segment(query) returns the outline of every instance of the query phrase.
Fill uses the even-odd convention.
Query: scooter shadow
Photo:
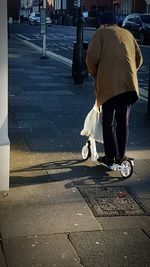
[[[28,185],[46,183],[66,181],[64,186],[67,188],[74,186],[89,184],[95,184],[104,185],[113,184],[124,180],[124,179],[119,172],[113,171],[109,169],[102,165],[95,165],[90,158],[85,161],[81,159],[59,160],[54,161],[50,161],[43,163],[11,171],[11,177],[10,181],[11,187],[24,185]]]
[[[75,178],[69,183],[65,184],[65,187],[68,188],[73,186],[88,185],[94,185],[92,184],[106,186],[111,185],[122,182],[128,178],[123,177],[120,173],[121,172],[111,170],[106,166],[101,164],[95,165],[95,163],[90,160],[92,159],[88,159],[86,162],[82,160],[75,162],[80,165],[82,166],[72,166],[72,174],[76,174],[76,175],[73,175]],[[78,175],[77,176],[77,172],[79,174],[80,172],[80,175]]]

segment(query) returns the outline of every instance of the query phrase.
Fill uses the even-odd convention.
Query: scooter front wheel
[[[125,178],[129,178],[133,173],[133,165],[131,161],[129,160],[125,160],[121,163],[120,167],[120,171],[121,175]]]
[[[83,160],[87,160],[91,155],[90,146],[89,142],[87,142],[83,147],[81,153]]]

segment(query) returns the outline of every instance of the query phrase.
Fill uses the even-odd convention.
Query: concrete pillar
[[[10,150],[10,145],[8,135],[8,47],[7,42],[8,38],[7,31],[7,1],[5,0],[0,0],[0,192],[9,190],[9,172]]]

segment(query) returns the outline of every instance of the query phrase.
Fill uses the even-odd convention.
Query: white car
[[[52,21],[51,21],[50,17],[46,17],[46,24],[49,26],[51,26]]]
[[[40,24],[40,13],[38,13],[32,12],[29,17],[29,24],[31,25],[35,25]]]
[[[29,17],[29,24],[32,25],[39,25],[40,23],[40,12],[37,13],[33,12],[32,12]],[[46,24],[49,26],[51,26],[51,21],[50,17],[46,17]]]

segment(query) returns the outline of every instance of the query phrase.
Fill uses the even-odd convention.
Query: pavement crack
[[[49,182],[52,182],[53,181],[51,176],[48,171],[48,170],[43,167],[43,169],[46,173],[46,174],[49,178]]]
[[[7,267],[8,267],[7,261],[4,249],[2,236],[0,231],[0,247],[3,254],[6,266]]]
[[[28,141],[26,137],[24,137],[24,139],[26,143],[29,148],[30,151],[34,151],[33,150]]]
[[[76,250],[74,245],[73,244],[69,235],[71,234],[69,233],[67,233],[67,238],[71,245],[73,249],[76,253],[77,254],[80,265],[80,266],[84,267],[84,265],[82,261],[80,256],[78,254]]]
[[[150,235],[143,229],[141,229],[144,234],[150,239]]]

